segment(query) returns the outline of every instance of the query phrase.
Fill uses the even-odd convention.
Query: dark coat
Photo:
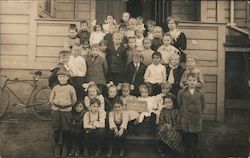
[[[177,48],[180,52],[180,60],[181,62],[185,62],[186,60],[186,55],[184,51],[185,49],[186,51],[187,40],[185,35],[182,31],[181,33],[175,42],[175,40],[171,41],[173,42],[172,45]]]
[[[134,93],[139,93],[139,86],[144,83],[144,76],[147,66],[145,65],[141,62],[137,72],[136,71],[136,69],[133,63],[134,62],[130,62],[126,67],[125,72],[125,76],[124,74],[125,80],[125,81],[129,83],[134,85],[135,87],[134,91],[136,92]],[[136,72],[135,79],[133,83],[132,84],[133,77],[135,73]]]
[[[173,93],[176,97],[178,92],[181,88],[180,85],[180,83],[181,79],[185,70],[182,66],[179,65],[176,69],[173,70],[174,78],[175,82],[172,86],[171,93]],[[167,81],[170,73],[171,67],[170,69],[169,64],[167,64],[166,67],[166,76]]]
[[[161,45],[163,45],[163,43],[162,39],[158,38],[154,38],[152,41],[151,49],[156,52]]]
[[[87,56],[86,61],[87,69],[86,78],[86,82],[91,82],[91,81],[96,83],[97,84],[106,84],[106,77],[105,77],[108,71],[108,67],[107,64],[106,59],[98,55],[94,61],[92,61],[92,56]]]
[[[80,38],[80,42],[83,43],[83,41],[89,41],[90,36],[90,32],[86,31],[80,30],[77,35],[77,38]]]
[[[186,132],[195,133],[201,132],[202,128],[202,112],[205,106],[205,96],[203,92],[200,89],[196,88],[193,95],[190,93],[188,87],[179,91],[177,98],[177,102],[179,106],[180,110],[181,118],[181,122],[182,130]]]

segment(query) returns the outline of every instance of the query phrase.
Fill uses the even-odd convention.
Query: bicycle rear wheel
[[[40,119],[43,120],[47,121],[51,120],[51,106],[49,102],[49,98],[51,91],[51,89],[49,88],[40,88],[35,94],[33,100],[32,110],[35,116]]]
[[[0,88],[0,118],[3,118],[8,108],[9,104],[9,100],[10,100],[8,91],[6,89]]]

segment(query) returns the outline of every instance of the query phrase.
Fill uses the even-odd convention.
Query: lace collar
[[[175,30],[169,31],[174,41],[177,41],[177,38],[180,36],[181,32],[177,29],[173,29]]]

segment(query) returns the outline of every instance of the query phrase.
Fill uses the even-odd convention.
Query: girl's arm
[[[113,129],[117,128],[116,124],[115,123],[114,116],[114,112],[110,112],[109,115],[109,125],[110,129],[115,130]]]

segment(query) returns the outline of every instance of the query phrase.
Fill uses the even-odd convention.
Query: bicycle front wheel
[[[9,104],[9,99],[10,101],[9,97],[9,94],[7,90],[2,88],[0,88],[0,118],[3,118],[8,108]]]
[[[47,121],[51,120],[51,106],[49,102],[49,98],[51,91],[51,89],[49,88],[40,88],[35,94],[33,100],[32,110],[35,116],[40,119],[43,120]]]

